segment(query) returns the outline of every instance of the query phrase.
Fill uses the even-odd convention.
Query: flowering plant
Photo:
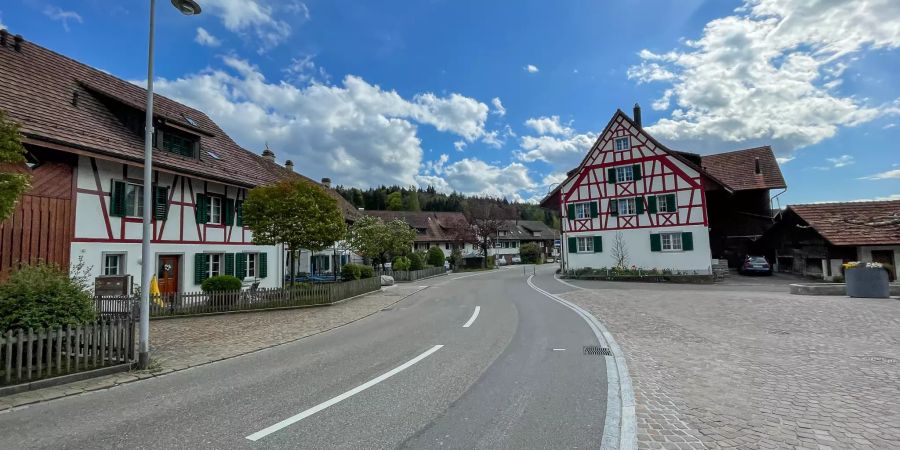
[[[843,269],[858,268],[866,268],[879,269],[884,268],[883,264],[876,262],[869,262],[853,261],[842,264]]]

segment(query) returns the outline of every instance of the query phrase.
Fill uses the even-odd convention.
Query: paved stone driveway
[[[881,300],[799,296],[737,288],[733,291],[705,290],[701,287],[675,287],[669,290],[648,289],[632,283],[611,290],[608,285],[603,289],[578,290],[560,295],[589,310],[606,324],[626,355],[637,401],[638,437],[640,448],[900,448],[900,299]]]

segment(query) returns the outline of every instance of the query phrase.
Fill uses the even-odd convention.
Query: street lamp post
[[[155,0],[150,0],[149,37],[147,92],[145,128],[143,199],[143,218],[141,276],[141,289],[139,333],[138,365],[140,369],[146,369],[149,365],[149,306],[150,286],[153,268],[151,247],[152,231],[152,158],[154,129],[153,124],[153,81]],[[172,0],[173,6],[185,15],[195,15],[200,13],[201,8],[194,0]]]

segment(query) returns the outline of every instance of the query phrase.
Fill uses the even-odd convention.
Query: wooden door
[[[871,250],[872,258],[873,262],[877,262],[883,264],[889,265],[891,268],[889,276],[891,281],[894,281],[895,277],[895,273],[896,267],[894,259],[894,250]]]
[[[180,255],[160,255],[159,258],[157,277],[160,291],[162,295],[173,294],[179,292],[180,268]]]

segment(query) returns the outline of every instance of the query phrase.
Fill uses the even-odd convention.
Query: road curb
[[[606,327],[589,312],[574,304],[536,286],[532,281],[535,275],[531,275],[525,280],[532,289],[571,309],[584,319],[592,329],[599,342],[608,348],[613,356],[607,358],[607,372],[607,382],[608,388],[606,417],[601,444],[601,449],[637,449],[636,430],[636,418],[634,394],[624,354]],[[583,289],[558,279],[562,283],[578,289]]]

